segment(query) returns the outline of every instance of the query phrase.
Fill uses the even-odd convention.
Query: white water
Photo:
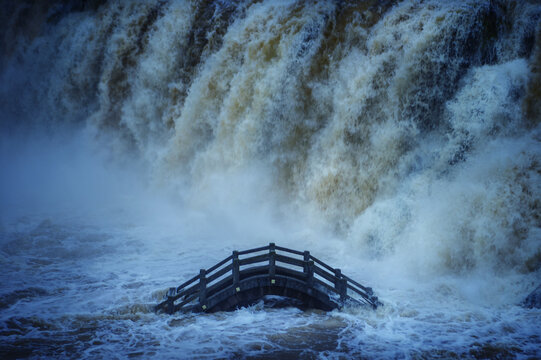
[[[367,358],[540,357],[540,309],[524,309],[518,305],[540,282],[540,139],[538,99],[539,35],[540,5],[527,2],[402,2],[391,6],[366,2],[341,7],[326,1],[311,5],[291,1],[233,4],[227,2],[197,6],[189,2],[111,2],[81,9],[72,3],[26,6],[5,1],[1,69],[0,215],[1,247],[0,340],[5,357],[128,357],[235,358],[242,357]],[[168,287],[176,285],[236,250],[272,243],[310,252],[372,288],[385,305],[377,310],[347,309],[326,314],[289,309],[267,309],[260,304],[234,312],[208,315],[156,315],[150,310]]]

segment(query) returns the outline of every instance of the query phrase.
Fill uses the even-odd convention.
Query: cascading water
[[[272,358],[540,358],[541,311],[520,307],[521,300],[541,282],[541,5],[536,1],[173,1],[6,1],[0,1],[0,263],[0,355],[4,357],[41,357]],[[151,312],[165,291],[238,249],[262,245],[271,241],[315,254],[375,289],[384,306],[377,310],[351,309],[327,313],[265,308],[260,304],[231,313],[163,316]]]

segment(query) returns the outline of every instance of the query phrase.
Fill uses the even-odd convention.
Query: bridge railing
[[[341,301],[351,300],[367,304],[376,308],[378,303],[371,288],[365,287],[352,279],[342,274],[340,269],[332,267],[311,255],[309,251],[299,251],[283,247],[270,243],[269,245],[242,251],[233,251],[232,254],[208,269],[201,269],[199,274],[175,288],[170,288],[166,296],[167,300],[158,305],[157,310],[169,306],[169,311],[173,312],[181,309],[185,306],[198,300],[201,305],[206,303],[207,294],[211,294],[215,291],[224,287],[231,286],[239,291],[238,285],[245,274],[251,271],[267,272],[272,284],[277,273],[288,273],[304,279],[308,285],[322,287],[331,293],[337,294]],[[358,295],[351,298],[350,293]],[[298,257],[288,256],[292,254]],[[206,310],[205,305],[201,309]]]

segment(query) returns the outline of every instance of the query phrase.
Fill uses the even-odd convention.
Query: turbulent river
[[[535,0],[452,1],[411,0],[315,1],[142,1],[30,1],[0,0],[0,358],[143,358],[230,359],[469,358],[541,358],[541,309],[522,307],[521,302],[541,281],[541,4]],[[273,307],[261,301],[247,308],[212,314],[154,314],[153,309],[167,291],[237,250],[261,246],[270,242],[310,253],[373,289],[384,305],[376,310],[353,306],[330,312]]]

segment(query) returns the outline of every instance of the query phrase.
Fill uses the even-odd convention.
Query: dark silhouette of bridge
[[[163,302],[156,306],[156,311],[171,314],[178,311],[187,312],[210,312],[234,310],[239,307],[252,304],[266,295],[276,295],[300,300],[306,308],[315,308],[327,311],[342,307],[346,304],[367,305],[375,309],[380,303],[371,288],[362,285],[341,273],[341,269],[333,268],[311,255],[309,251],[303,252],[277,246],[273,242],[266,246],[243,251],[235,251],[228,257],[208,269],[201,269],[200,273],[177,287],[170,288]]]

